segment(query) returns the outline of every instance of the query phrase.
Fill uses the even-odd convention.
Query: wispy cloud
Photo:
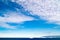
[[[16,27],[17,26],[12,26],[6,23],[22,23],[26,21],[31,21],[35,19],[32,17],[27,16],[14,12],[9,12],[6,14],[4,14],[4,17],[0,16],[0,27],[11,28],[15,29]]]
[[[5,17],[0,17],[0,21],[7,22],[12,22],[19,23],[27,20],[27,21],[31,20],[35,19],[34,18],[27,16],[17,13],[11,12],[7,14],[4,14]]]
[[[1,22],[0,25],[0,27],[6,28],[15,29],[17,28],[14,26],[12,26],[4,22]]]
[[[26,10],[30,11],[32,15],[36,15],[41,17],[40,18],[48,21],[48,23],[55,23],[59,25],[60,25],[60,4],[59,6],[60,1],[58,0],[18,0],[14,2],[17,2],[15,3],[21,4],[22,4],[22,5]]]

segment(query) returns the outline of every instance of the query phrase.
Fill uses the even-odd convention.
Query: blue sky
[[[41,1],[41,5],[40,2],[40,0],[36,1],[37,0],[30,0],[32,1],[27,0],[29,1],[25,0],[26,1],[22,0],[24,1],[20,0],[20,3],[19,0],[15,1],[16,0],[7,1],[9,0],[3,1],[1,0],[0,3],[0,34],[1,36],[0,37],[39,37],[51,35],[60,35],[59,32],[60,34],[59,30],[60,32],[60,20],[59,16],[60,18],[59,14],[60,16],[59,12],[60,14],[59,10],[60,8],[59,7],[59,3],[56,3],[58,6],[55,5],[55,1],[45,1]],[[51,7],[51,9],[49,5],[53,6]],[[52,4],[49,3],[52,2]],[[47,2],[48,4],[45,3]],[[56,1],[59,2],[57,0]]]

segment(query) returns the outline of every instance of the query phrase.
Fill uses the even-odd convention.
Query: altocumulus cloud
[[[19,4],[23,4],[22,5],[26,10],[31,11],[29,12],[33,15],[36,15],[40,17],[41,19],[46,20],[47,20],[48,23],[52,23],[60,25],[60,1],[58,0],[12,0],[12,2],[15,2]]]

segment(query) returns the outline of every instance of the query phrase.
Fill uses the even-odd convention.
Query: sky
[[[59,33],[60,29],[60,1],[58,0],[0,0],[0,37],[20,37],[18,38],[22,37],[26,37],[30,38],[39,37],[48,36],[53,35],[51,36],[56,35],[60,35],[60,31]]]

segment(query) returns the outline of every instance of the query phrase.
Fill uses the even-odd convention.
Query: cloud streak
[[[32,17],[27,16],[14,12],[9,12],[6,14],[4,14],[4,17],[0,16],[0,27],[11,28],[15,29],[16,27],[17,26],[12,26],[6,23],[18,23],[16,24],[21,23],[22,23],[26,21],[31,21],[35,19]]]

